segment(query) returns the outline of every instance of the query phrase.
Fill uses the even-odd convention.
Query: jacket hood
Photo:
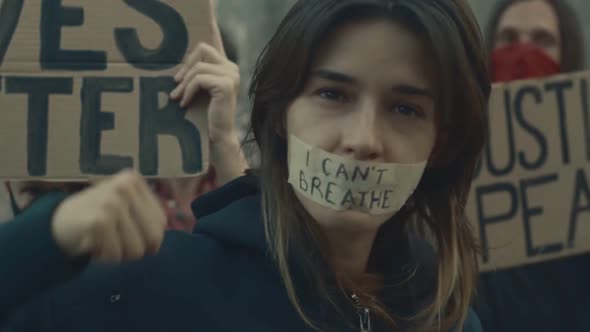
[[[259,251],[264,254],[269,253],[262,216],[260,188],[258,176],[248,175],[239,178],[212,192],[206,194],[197,199],[192,206],[193,210],[198,221],[193,233],[207,235],[227,245],[242,247]],[[433,248],[425,241],[409,236],[400,227],[400,233],[389,250],[394,254],[387,261],[378,263],[385,266],[382,270],[389,271],[392,283],[397,283],[407,279],[411,275],[412,283],[421,285],[416,291],[422,295],[431,291],[430,286],[435,280],[437,260]],[[294,257],[293,263],[297,266],[298,257]]]
[[[198,221],[193,231],[194,234],[205,234],[225,244],[235,246],[241,246],[262,251],[267,251],[268,247],[266,242],[264,226],[262,222],[260,188],[258,178],[251,175],[247,175],[234,180],[218,189],[203,195],[193,202],[192,209]]]
[[[212,192],[206,194],[197,199],[191,206],[198,221],[192,234],[202,234],[212,238],[227,246],[236,247],[257,251],[264,255],[269,254],[269,249],[266,239],[262,213],[260,186],[258,177],[251,175],[246,175],[235,180]],[[436,279],[438,263],[438,257],[433,248],[428,242],[416,237],[408,235],[406,231],[402,231],[395,241],[391,258],[383,262],[392,275],[386,275],[386,287],[380,292],[379,297],[386,306],[402,317],[409,317],[415,314],[430,302],[436,291]],[[479,323],[470,310],[467,324]],[[310,297],[311,302],[317,302],[317,293]],[[297,266],[299,261],[295,258],[292,262]],[[469,327],[462,331],[472,331]],[[304,279],[299,279],[310,286]]]

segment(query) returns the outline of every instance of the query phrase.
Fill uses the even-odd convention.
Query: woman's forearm
[[[242,176],[249,166],[236,134],[215,142],[211,142],[210,157],[210,162],[215,169],[217,176],[217,181],[220,186],[225,184],[238,177]]]

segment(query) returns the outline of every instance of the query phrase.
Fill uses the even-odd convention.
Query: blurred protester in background
[[[492,78],[495,82],[548,76],[562,72],[570,72],[582,70],[584,66],[584,59],[583,38],[579,22],[573,9],[563,0],[503,0],[497,6],[488,25],[486,40],[488,49],[492,50],[491,65]]]
[[[590,331],[590,320],[586,317],[590,311],[590,254],[481,274],[477,309],[485,331],[502,332],[532,331],[539,332],[550,331],[585,332]],[[582,71],[584,55],[581,28],[573,9],[564,0],[504,0],[499,3],[492,15],[486,37],[489,49],[492,50],[490,65],[492,78],[495,82],[504,82],[521,79],[538,78],[564,72]]]

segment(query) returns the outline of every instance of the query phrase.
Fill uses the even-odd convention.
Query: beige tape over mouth
[[[380,163],[354,160],[333,154],[311,146],[302,141],[294,135],[290,135],[288,156],[289,170],[289,182],[294,189],[302,195],[319,204],[339,211],[350,209],[363,211],[373,215],[388,214],[398,212],[414,191],[420,180],[427,162],[408,164]]]

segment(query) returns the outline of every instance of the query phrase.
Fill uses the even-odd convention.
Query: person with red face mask
[[[579,22],[574,11],[565,0],[501,0],[492,15],[487,31],[486,42],[489,50],[492,50],[491,63],[492,82],[504,82],[522,79],[544,77],[559,73],[579,71],[584,68],[584,61],[583,38]]]
[[[492,78],[494,82],[506,82],[523,79],[538,78],[544,77],[560,73],[560,64],[550,56],[541,48],[533,43],[514,42],[506,46],[500,47],[493,52],[491,60],[492,74]]]
[[[482,322],[484,331],[505,332],[527,331],[544,332],[566,331],[571,332],[590,332],[590,320],[586,317],[590,310],[590,254],[578,256],[481,274],[477,303],[477,310]],[[487,40],[488,47],[492,52],[490,62],[491,77],[494,82],[507,82],[515,80],[545,77],[560,73],[583,70],[583,41],[579,24],[574,11],[564,0],[503,0],[498,5],[489,24]]]

